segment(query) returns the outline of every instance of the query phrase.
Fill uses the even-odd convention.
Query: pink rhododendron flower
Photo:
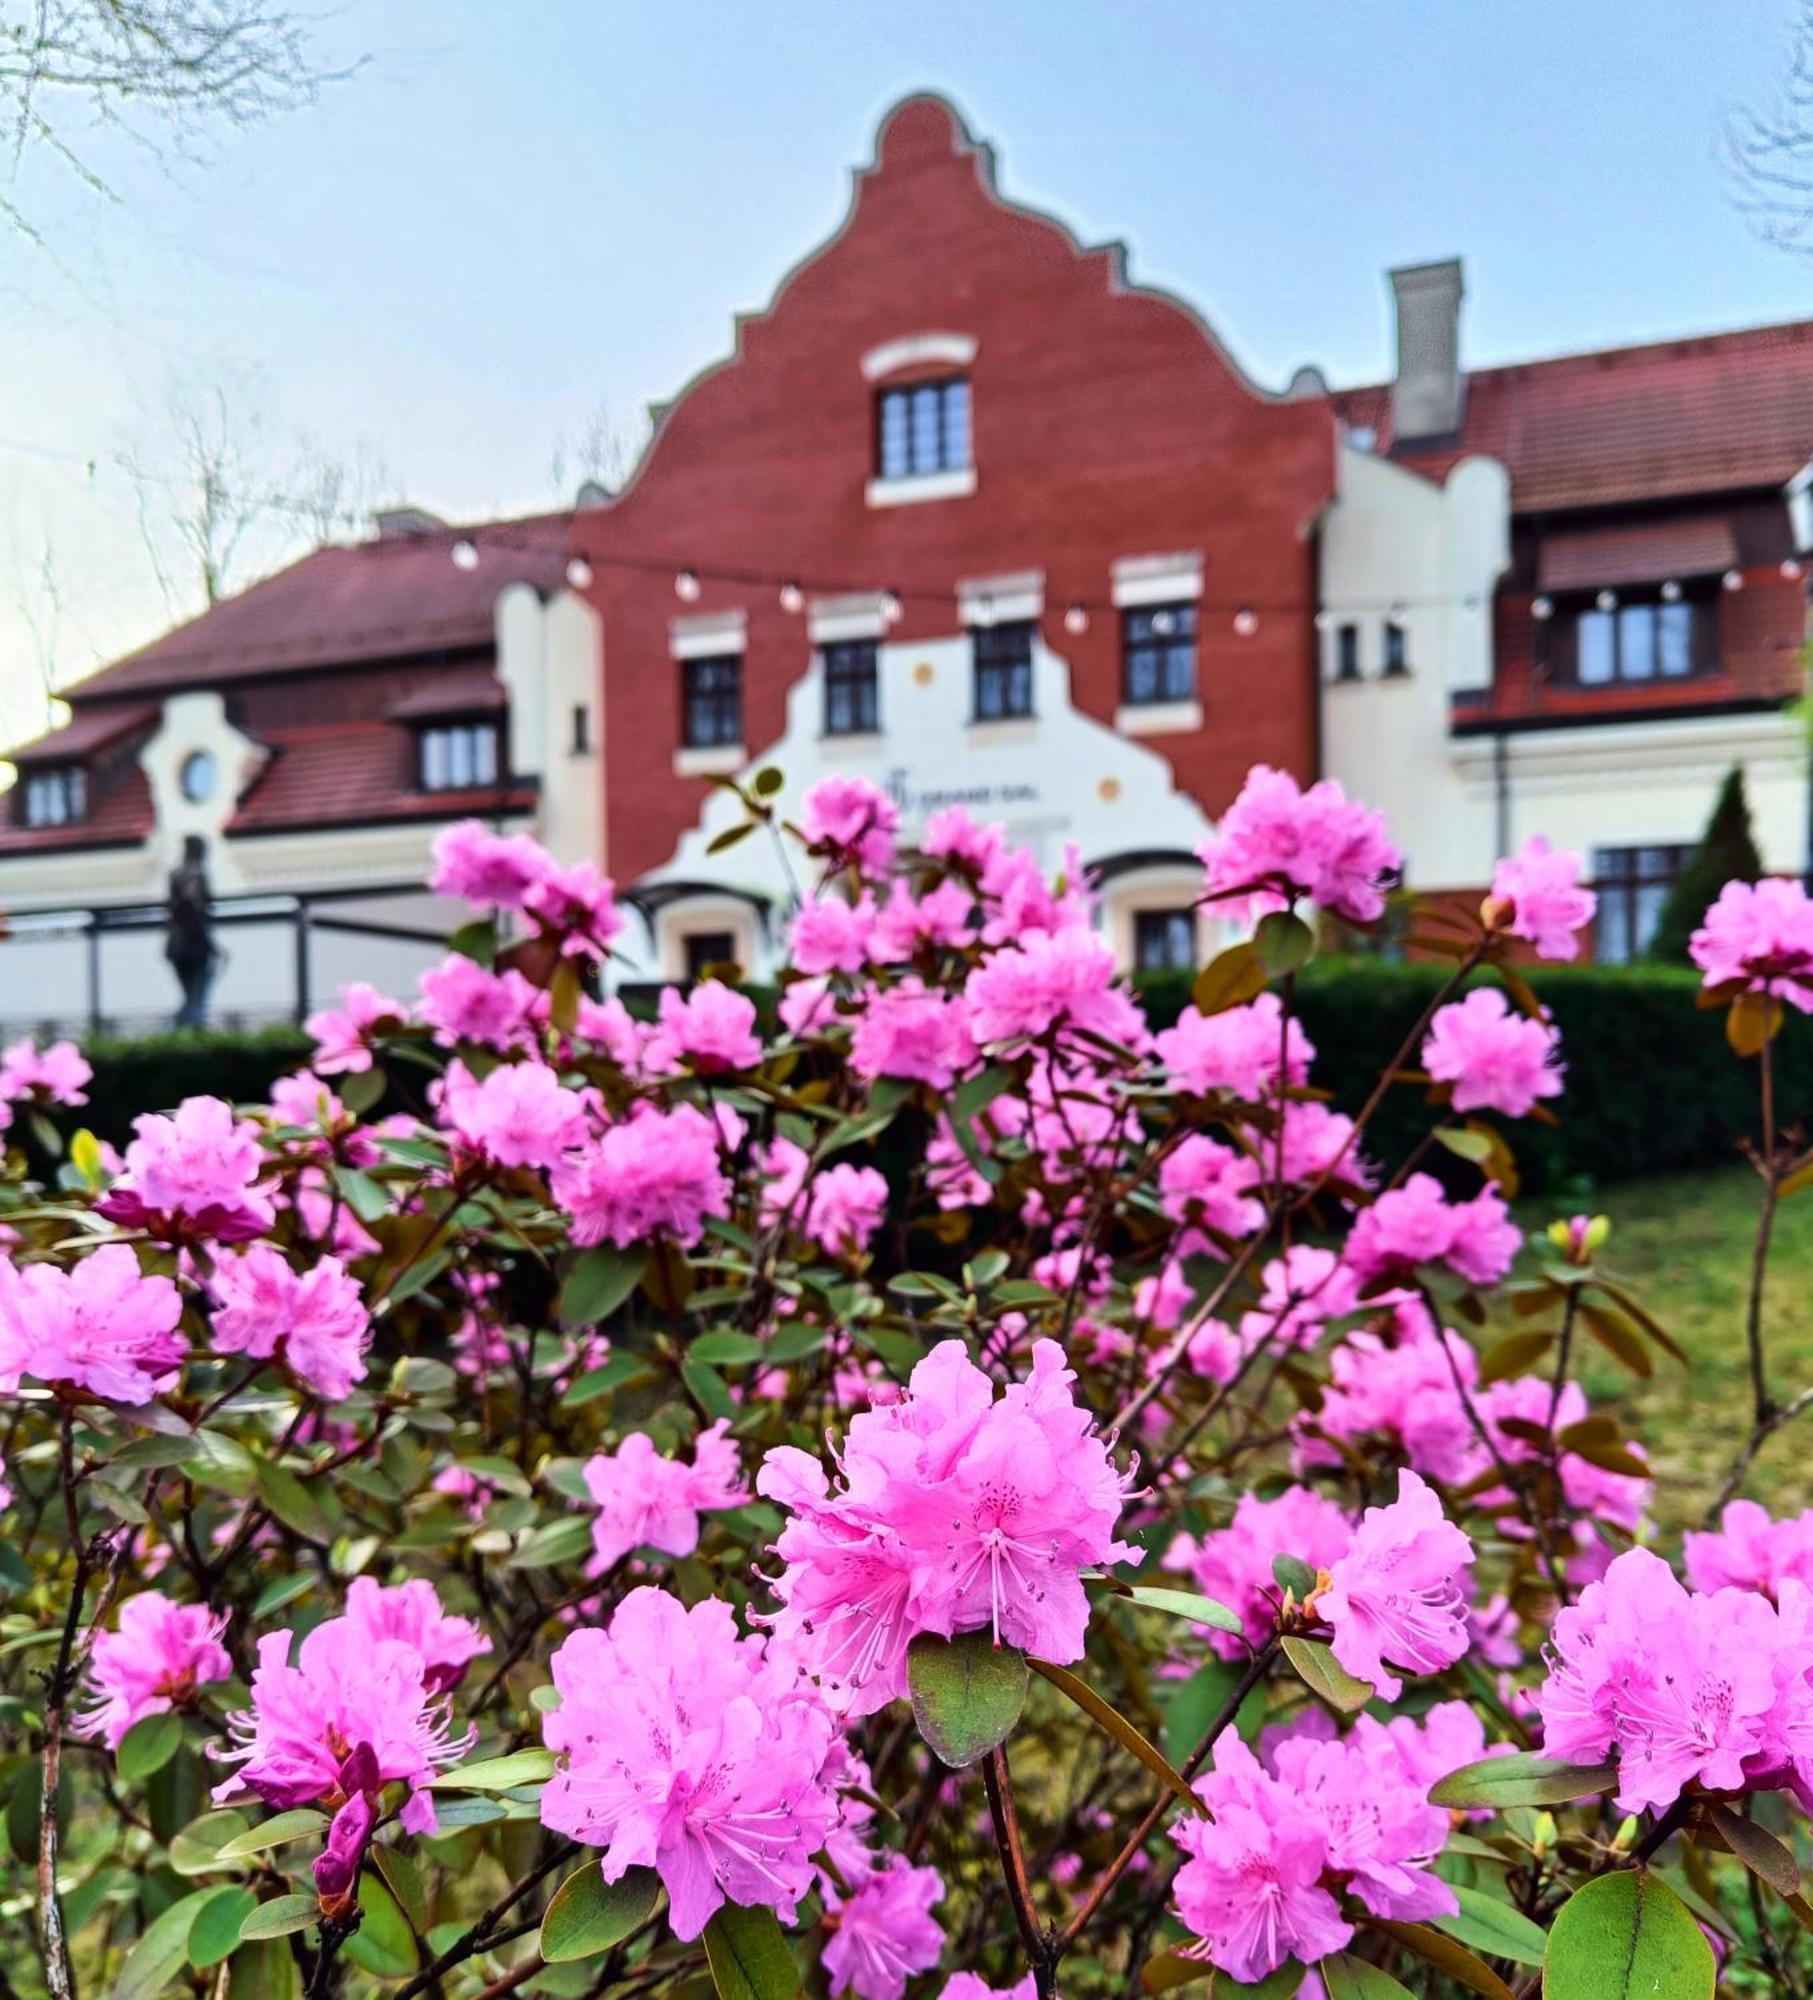
[[[858,1255],[867,1248],[885,1218],[889,1195],[886,1179],[875,1168],[838,1164],[822,1169],[811,1181],[804,1230],[829,1256],[848,1257]]]
[[[645,1059],[651,1072],[661,1073],[687,1067],[697,1074],[717,1074],[755,1068],[762,1059],[762,1045],[755,1031],[756,1007],[746,996],[714,979],[701,982],[684,998],[673,986],[663,988],[660,998],[658,1028],[647,1044]]]
[[[1277,1556],[1292,1556],[1317,1571],[1329,1569],[1353,1545],[1354,1524],[1336,1502],[1308,1487],[1291,1487],[1267,1502],[1249,1491],[1238,1500],[1229,1526],[1196,1539],[1179,1535],[1164,1557],[1165,1567],[1189,1572],[1199,1590],[1241,1617],[1246,1640],[1256,1646],[1274,1629],[1282,1591],[1272,1572]],[[1208,1641],[1223,1658],[1244,1658],[1246,1648],[1239,1637],[1211,1628]]]
[[[914,1633],[990,1629],[998,1639],[1060,1664],[1081,1658],[1089,1612],[1081,1571],[1136,1556],[1113,1536],[1131,1475],[1120,1475],[1073,1393],[1074,1378],[1055,1342],[1034,1343],[1032,1375],[996,1396],[991,1378],[971,1362],[961,1341],[947,1339],[914,1368],[905,1397],[852,1418],[843,1443],[835,1492],[818,1461],[792,1446],[770,1450],[758,1474],[757,1489],[792,1514],[775,1547],[786,1566],[775,1587],[783,1606],[774,1627],[839,1701],[857,1713],[870,1713],[903,1692],[906,1646]]]
[[[1021,1981],[1008,1988],[995,1988],[973,1973],[962,1972],[952,1975],[942,1989],[941,2000],[1037,2000],[1035,1976],[1029,1972]]]
[[[1488,1186],[1467,1202],[1450,1202],[1433,1176],[1415,1172],[1399,1187],[1386,1190],[1357,1216],[1343,1253],[1346,1262],[1367,1282],[1388,1274],[1403,1274],[1420,1264],[1445,1262],[1471,1284],[1493,1284],[1509,1270],[1523,1239],[1495,1187]]]
[[[1281,1062],[1287,1082],[1294,1087],[1306,1083],[1315,1052],[1298,1020],[1283,1021],[1279,996],[1267,991],[1249,1003],[1204,1016],[1193,1006],[1186,1009],[1175,1025],[1154,1037],[1155,1050],[1176,1088],[1198,1094],[1226,1092],[1244,1101],[1255,1102],[1276,1094]]]
[[[789,1662],[771,1657],[763,1639],[739,1637],[729,1604],[709,1599],[688,1610],[666,1592],[644,1587],[626,1595],[607,1628],[578,1630],[552,1654],[551,1671],[561,1704],[542,1718],[545,1741],[562,1761],[541,1796],[543,1824],[602,1851],[603,1879],[614,1883],[632,1866],[653,1866],[667,1889],[674,1936],[690,1942],[724,1901],[772,1907],[789,1923],[814,1882],[813,1858],[840,1818],[834,1784],[845,1757],[833,1717]]]
[[[661,1456],[648,1436],[637,1431],[626,1436],[613,1453],[594,1454],[584,1465],[585,1484],[598,1510],[592,1524],[594,1551],[587,1574],[601,1575],[637,1547],[649,1545],[676,1557],[690,1556],[699,1545],[700,1513],[739,1506],[751,1497],[741,1482],[738,1448],[729,1436],[729,1421],[720,1420],[700,1431],[694,1442],[692,1464]]]
[[[533,1061],[497,1064],[479,1081],[457,1057],[451,1061],[438,1087],[438,1107],[446,1125],[468,1150],[505,1167],[553,1167],[568,1149],[583,1141],[588,1130],[584,1098],[561,1085],[555,1072],[543,1063]]]
[[[833,891],[804,899],[794,918],[791,943],[791,962],[798,971],[815,976],[837,973],[853,974],[862,971],[867,963],[875,916],[873,898],[865,893],[854,905]]]
[[[1164,1157],[1159,1167],[1159,1190],[1166,1212],[1175,1220],[1190,1226],[1178,1245],[1184,1255],[1196,1250],[1223,1255],[1213,1238],[1201,1235],[1203,1229],[1223,1238],[1244,1238],[1260,1228],[1265,1218],[1264,1204],[1256,1197],[1261,1169],[1250,1157],[1202,1133],[1193,1131]]]
[[[1423,1064],[1434,1079],[1452,1084],[1452,1102],[1455,1110],[1495,1109],[1511,1117],[1525,1117],[1539,1100],[1558,1095],[1562,1088],[1558,1033],[1552,1025],[1514,1011],[1497,988],[1477,988],[1437,1011],[1423,1045]]]
[[[1358,1304],[1358,1279],[1333,1251],[1315,1245],[1297,1244],[1263,1266],[1259,1304],[1243,1315],[1239,1326],[1243,1343],[1249,1347],[1313,1346],[1330,1321],[1352,1313]]]
[[[372,1066],[372,1043],[377,1037],[401,1026],[406,1012],[403,1005],[364,982],[355,982],[341,989],[339,1006],[316,1011],[305,1018],[304,1029],[317,1044],[312,1067],[322,1075],[363,1072]]]
[[[1593,921],[1597,902],[1596,894],[1578,885],[1582,858],[1575,852],[1553,850],[1545,837],[1536,834],[1513,856],[1497,862],[1486,907],[1487,924],[1531,943],[1540,959],[1570,961],[1579,955],[1578,933]]]
[[[1329,1357],[1330,1381],[1317,1410],[1301,1412],[1292,1422],[1299,1467],[1340,1464],[1340,1455],[1321,1439],[1351,1445],[1369,1437],[1383,1440],[1404,1456],[1418,1473],[1447,1483],[1464,1484],[1478,1471],[1484,1455],[1455,1383],[1471,1392],[1477,1379],[1477,1357],[1471,1345],[1450,1330],[1437,1331],[1421,1308],[1398,1311],[1398,1338],[1392,1343],[1367,1330],[1349,1334]]]
[[[490,1640],[471,1620],[444,1610],[432,1582],[416,1578],[387,1588],[368,1576],[359,1576],[348,1587],[345,1617],[372,1647],[393,1639],[413,1647],[424,1663],[424,1685],[433,1694],[445,1693],[460,1684],[472,1659],[493,1649]]]
[[[173,1115],[143,1114],[134,1120],[135,1137],[124,1155],[124,1171],[97,1206],[102,1214],[126,1227],[141,1227],[156,1235],[210,1238],[228,1244],[263,1234],[271,1226],[272,1210],[267,1197],[254,1184],[263,1164],[257,1125],[249,1120],[236,1120],[230,1106],[216,1097],[196,1096],[184,1100]]]
[[[306,1272],[293,1267],[279,1250],[261,1244],[216,1264],[211,1287],[218,1302],[213,1315],[213,1344],[217,1351],[279,1361],[305,1388],[331,1402],[345,1398],[365,1373],[365,1350],[370,1338],[370,1320],[359,1285],[337,1258],[327,1256]]]
[[[1318,1183],[1330,1177],[1335,1185],[1370,1186],[1374,1175],[1354,1141],[1354,1120],[1323,1102],[1287,1100],[1283,1107],[1282,1182],[1288,1186]],[[1258,1166],[1263,1186],[1269,1187],[1278,1169],[1278,1147],[1270,1139],[1261,1148]]]
[[[431,1793],[419,1789],[439,1768],[458,1759],[470,1738],[450,1738],[446,1701],[429,1686],[427,1665],[414,1646],[400,1639],[374,1639],[349,1617],[331,1619],[307,1633],[291,1664],[294,1634],[284,1629],[260,1638],[249,1709],[228,1717],[231,1748],[222,1754],[241,1765],[212,1795],[220,1803],[250,1791],[281,1811],[314,1804],[336,1807],[355,1792],[376,1792],[398,1781],[412,1787],[400,1818],[409,1832],[433,1832],[436,1822]]]
[[[935,1868],[912,1866],[903,1855],[893,1854],[861,1879],[848,1896],[826,1895],[827,1917],[835,1928],[822,1956],[834,1996],[853,1991],[860,2000],[902,2000],[909,1976],[936,1967],[943,1948],[944,1933],[929,1911],[944,1895],[943,1881]]]
[[[0,1100],[15,1102],[24,1099],[75,1107],[87,1103],[86,1086],[92,1080],[93,1070],[74,1043],[65,1040],[52,1043],[40,1050],[29,1037],[8,1046],[0,1060]]]
[[[945,1091],[976,1060],[962,1002],[926,986],[915,974],[894,987],[876,988],[867,995],[851,1041],[850,1067],[868,1081],[886,1075],[923,1082]]]
[[[836,1025],[838,1018],[836,1000],[828,980],[823,978],[807,978],[794,981],[786,985],[777,1004],[778,1017],[791,1034],[802,1037],[820,1033]]]
[[[583,1246],[608,1240],[622,1248],[663,1233],[685,1247],[699,1240],[707,1216],[728,1214],[731,1189],[720,1165],[718,1129],[698,1108],[683,1104],[665,1113],[643,1102],[624,1120],[555,1165],[551,1184],[555,1198],[571,1216],[573,1241]]]
[[[977,825],[962,806],[951,806],[929,816],[921,843],[922,851],[930,856],[960,864],[978,872],[986,870],[1002,851],[1006,842],[1005,829],[999,822]]]
[[[436,1040],[449,1048],[462,1041],[478,1043],[500,1053],[532,1050],[536,1045],[538,1023],[547,1016],[547,996],[514,968],[497,973],[460,954],[452,953],[439,965],[420,975],[420,1017],[435,1030]]]
[[[1396,1700],[1403,1686],[1386,1662],[1410,1673],[1431,1674],[1455,1662],[1466,1650],[1465,1601],[1460,1580],[1473,1559],[1472,1545],[1465,1533],[1446,1519],[1437,1496],[1413,1470],[1399,1473],[1398,1497],[1391,1505],[1366,1509],[1347,1553],[1330,1566],[1330,1584],[1319,1593],[1317,1608],[1332,1630],[1331,1648],[1342,1667],[1355,1678],[1370,1681],[1387,1700]]]
[[[877,914],[871,939],[871,956],[876,963],[891,964],[910,960],[926,947],[960,949],[972,941],[975,934],[970,921],[975,905],[974,892],[956,879],[948,877],[917,897],[906,882],[897,880],[886,903]]]
[[[1558,1439],[1589,1415],[1586,1395],[1577,1382],[1564,1382],[1558,1398],[1550,1382],[1533,1375],[1492,1382],[1477,1398],[1478,1409],[1490,1430],[1498,1457],[1511,1465],[1546,1456],[1556,1461],[1566,1506],[1584,1520],[1607,1521],[1631,1533],[1637,1529],[1649,1502],[1649,1480],[1605,1469],[1561,1446]],[[1504,1493],[1479,1495],[1481,1505],[1501,1505],[1509,1514],[1517,1511],[1513,1495]],[[1555,1432],[1555,1443],[1545,1450],[1530,1440],[1530,1429]],[[1473,1469],[1476,1477],[1489,1469],[1489,1457],[1482,1451]],[[1642,1458],[1641,1446],[1631,1441],[1623,1447],[1635,1457]],[[1512,1522],[1502,1523],[1506,1533],[1515,1532]]]
[[[1737,1498],[1724,1506],[1717,1531],[1689,1532],[1683,1538],[1683,1557],[1688,1579],[1696,1591],[1709,1593],[1724,1587],[1751,1589],[1776,1600],[1789,1579],[1813,1588],[1813,1509],[1777,1521],[1758,1503]]]
[[[980,1046],[1034,1040],[1059,1032],[1080,1033],[1138,1050],[1148,1039],[1139,1010],[1117,979],[1114,956],[1109,947],[1084,928],[1070,927],[1054,932],[1036,931],[1017,947],[997,950],[970,973],[965,986],[972,1035]]]
[[[852,865],[869,874],[885,873],[892,861],[899,822],[899,809],[890,797],[865,779],[832,775],[822,780],[805,795],[799,823],[809,847],[837,865]]]
[[[623,927],[623,917],[615,902],[613,882],[589,858],[564,869],[545,857],[542,871],[524,894],[522,906],[547,935],[557,939],[562,956],[603,956]]]
[[[100,1399],[138,1407],[172,1385],[189,1349],[179,1327],[182,1300],[169,1278],[144,1275],[131,1247],[106,1243],[67,1270],[45,1263],[16,1266],[0,1254],[0,1393],[11,1393],[26,1375],[44,1383],[82,1390]]]
[[[121,1604],[116,1629],[95,1635],[88,1673],[88,1690],[93,1702],[71,1724],[78,1735],[99,1737],[115,1751],[133,1726],[146,1717],[188,1705],[199,1686],[231,1678],[234,1666],[219,1638],[227,1620],[200,1604],[178,1604],[154,1590],[138,1593]]]
[[[1619,1811],[1664,1810],[1691,1781],[1721,1792],[1744,1788],[1746,1760],[1767,1752],[1777,1695],[1778,1614],[1764,1597],[1746,1590],[1722,1589],[1706,1595],[1687,1592],[1665,1563],[1648,1550],[1634,1549],[1622,1554],[1555,1619],[1547,1654],[1548,1678],[1537,1693],[1545,1754],[1590,1764],[1617,1752]],[[1792,1699],[1804,1710],[1806,1654],[1803,1647],[1793,1677],[1800,1685]]]
[[[1769,877],[1755,884],[1727,882],[1689,942],[1690,955],[1702,971],[1707,989],[1734,985],[1748,992],[1772,994],[1804,1012],[1813,1011],[1813,905],[1799,881]]]
[[[492,832],[476,820],[468,819],[442,830],[433,843],[432,887],[436,894],[458,897],[484,909],[522,909],[528,891],[540,882],[552,863],[545,851],[528,835],[503,835]]]
[[[1383,884],[1401,865],[1401,856],[1386,836],[1383,816],[1347,799],[1339,783],[1326,779],[1303,791],[1290,774],[1259,764],[1249,771],[1241,791],[1198,851],[1206,870],[1206,894],[1215,899],[1237,898],[1235,907],[1250,911],[1282,908],[1296,896],[1305,896],[1321,908],[1356,923],[1370,922],[1383,912]]]

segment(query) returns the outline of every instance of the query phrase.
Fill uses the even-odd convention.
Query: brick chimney
[[[1453,259],[1389,271],[1396,309],[1397,361],[1392,404],[1394,445],[1410,445],[1450,437],[1460,430],[1464,410],[1465,378],[1460,365],[1459,317],[1464,288],[1461,260]]]

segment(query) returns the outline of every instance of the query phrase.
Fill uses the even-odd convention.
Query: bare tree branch
[[[579,426],[556,441],[549,462],[550,481],[558,497],[570,505],[576,488],[583,483],[595,484],[611,495],[622,490],[643,448],[643,431],[619,422],[602,402]]]
[[[1764,241],[1800,255],[1813,255],[1813,0],[1801,0],[1789,47],[1788,67],[1771,105],[1740,107],[1727,114],[1721,137],[1721,150],[1734,204]]]

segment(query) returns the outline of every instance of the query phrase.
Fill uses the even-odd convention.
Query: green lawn
[[[1599,1259],[1607,1272],[1622,1279],[1691,1357],[1691,1370],[1657,1352],[1653,1378],[1640,1383],[1589,1340],[1580,1351],[1580,1377],[1595,1406],[1618,1409],[1629,1432],[1645,1444],[1658,1471],[1655,1515],[1666,1531],[1697,1525],[1750,1429],[1750,1397],[1743,1329],[1760,1183],[1747,1167],[1712,1173],[1633,1182],[1606,1190],[1578,1205],[1610,1216],[1613,1232]],[[1813,1382],[1813,1190],[1789,1201],[1779,1210],[1765,1293],[1764,1326],[1772,1391],[1783,1402]],[[1812,1411],[1768,1442],[1744,1490],[1779,1511],[1813,1504],[1813,1415]],[[1538,1235],[1560,1209],[1526,1202],[1518,1215],[1525,1228]]]

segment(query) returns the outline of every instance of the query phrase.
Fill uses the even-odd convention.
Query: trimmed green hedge
[[[1731,1163],[1740,1140],[1759,1132],[1757,1062],[1736,1057],[1726,1043],[1723,1012],[1696,1008],[1699,974],[1681,966],[1524,968],[1524,973],[1560,1028],[1568,1088],[1552,1105],[1558,1124],[1524,1121],[1505,1127],[1528,1192],[1557,1191],[1625,1178]],[[1314,1080],[1350,1112],[1357,1110],[1404,1036],[1447,977],[1441,966],[1351,958],[1317,960],[1297,976],[1297,1010],[1317,1053]],[[1813,1021],[1791,1012],[1775,1048],[1779,1115],[1786,1123],[1813,1111]],[[1417,1143],[1431,1120],[1422,1090],[1399,1084],[1389,1094],[1369,1129],[1366,1151],[1375,1159],[1393,1165]],[[1188,1003],[1191,981],[1186,975],[1161,975],[1139,980],[1153,1026],[1169,1024]]]
[[[1740,1139],[1757,1132],[1756,1063],[1735,1058],[1725,1042],[1723,1014],[1696,1009],[1697,975],[1685,968],[1642,966],[1535,969],[1528,976],[1560,1027],[1570,1080],[1552,1128],[1529,1120],[1512,1129],[1511,1142],[1529,1191],[1556,1191],[1635,1176],[1728,1163]],[[251,1033],[168,1033],[136,1040],[95,1039],[85,1049],[96,1071],[87,1123],[116,1144],[129,1137],[132,1117],[204,1091],[239,1101],[261,1098],[273,1079],[300,1065],[311,1045],[294,1027]],[[1297,977],[1298,1011],[1318,1054],[1315,1079],[1346,1109],[1355,1111],[1444,976],[1442,968],[1357,957],[1316,960]],[[1785,1123],[1813,1112],[1813,1022],[1792,1013],[1776,1047],[1779,1113]],[[1420,1090],[1404,1084],[1393,1088],[1371,1128],[1367,1152],[1389,1165],[1402,1158],[1427,1129],[1431,1117]],[[1191,979],[1182,975],[1144,975],[1138,982],[1154,1027],[1167,1026],[1188,1003]],[[754,993],[767,1014],[772,994]]]

